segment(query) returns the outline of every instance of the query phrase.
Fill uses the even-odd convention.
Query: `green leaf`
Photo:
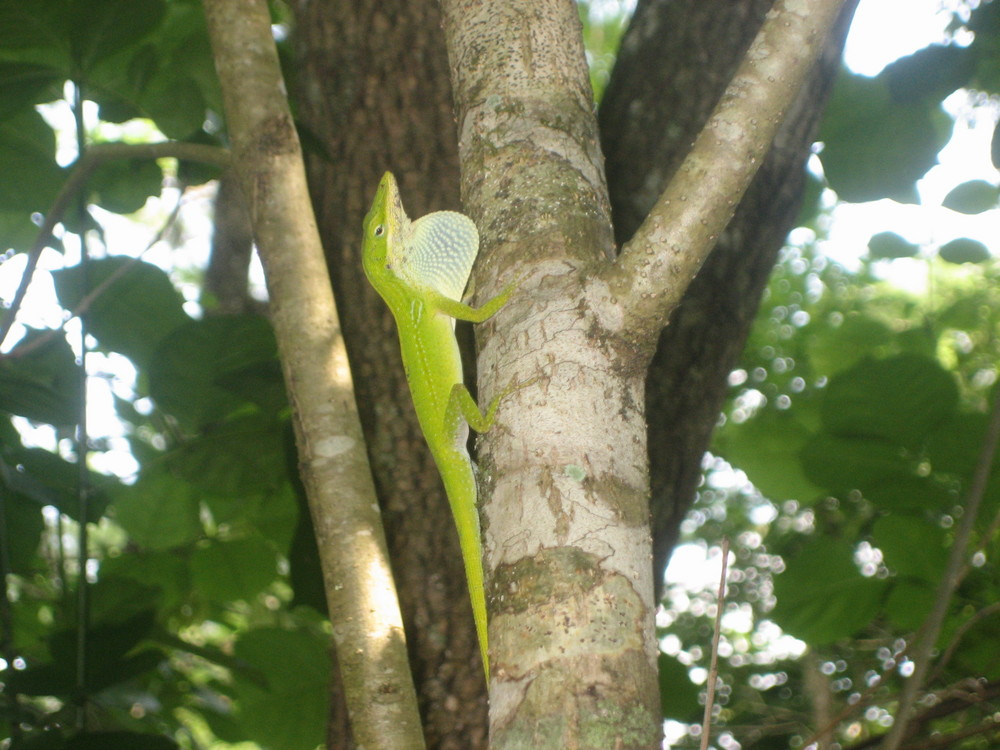
[[[955,607],[946,621],[936,645],[942,650],[952,643],[960,642],[961,648],[956,649],[949,665],[958,675],[977,675],[989,680],[1000,679],[1000,664],[997,659],[997,618],[995,613],[988,617],[971,616],[967,598],[961,607]],[[979,594],[978,601],[984,605],[1000,601],[1000,594],[997,590],[995,567],[985,572],[988,582],[987,586],[976,580],[975,571],[965,578],[961,591],[968,591],[971,584],[980,583],[971,589]]]
[[[127,257],[115,257],[92,260],[88,263],[86,289],[83,284],[83,273],[79,265],[52,273],[60,305],[70,310],[78,308],[85,294],[101,286],[103,290],[93,300],[86,314],[90,333],[96,337],[104,348],[127,355],[139,368],[145,368],[160,342],[171,332],[190,320],[183,310],[180,297],[165,272],[153,265]]]
[[[239,600],[251,601],[277,578],[277,557],[275,552],[262,537],[251,536],[246,538],[229,541],[212,541],[196,550],[191,558],[192,579],[196,590],[202,595],[214,602],[227,602]]]
[[[82,402],[79,374],[74,355],[65,338],[59,333],[31,329],[11,352],[0,361],[0,410],[36,421],[62,426],[74,425],[79,420]]]
[[[803,473],[800,452],[811,437],[811,431],[799,420],[799,410],[780,411],[767,408],[742,424],[727,424],[725,428],[716,432],[713,451],[744,471],[756,487],[767,497],[775,500],[796,499],[805,504],[809,504],[822,493],[822,489],[809,481]]]
[[[7,453],[8,464],[4,464],[4,481],[15,496],[33,504],[37,509],[50,504],[75,520],[79,521],[78,494],[80,470],[77,464],[47,450],[38,448],[24,448],[19,446]],[[88,482],[91,489],[88,505],[88,520],[92,523],[99,522],[107,501],[106,487],[117,486],[117,482],[90,470],[88,474]]]
[[[827,180],[843,201],[862,202],[888,198],[914,202],[914,183],[937,162],[937,154],[949,138],[952,125],[950,119],[936,111],[937,104],[905,103],[891,99],[886,81],[841,72],[819,134],[824,146],[820,156]]]
[[[86,643],[88,660],[88,689],[96,692],[154,669],[163,659],[163,654],[157,650],[135,650],[148,636],[154,625],[158,592],[128,579],[101,578],[92,587],[94,609]],[[75,690],[75,668],[78,645],[76,628],[67,627],[53,632],[49,640],[51,664],[43,664],[16,674],[18,688],[32,695],[67,695]]]
[[[222,419],[247,405],[248,400],[233,387],[233,373],[268,365],[276,360],[277,352],[273,332],[267,320],[260,316],[246,315],[242,316],[219,316],[197,321],[191,321],[180,327],[164,340],[148,368],[150,394],[161,408],[174,416],[188,429],[194,430]]]
[[[168,617],[191,599],[192,587],[190,567],[186,556],[168,548],[162,550],[140,549],[132,549],[124,554],[101,561],[101,576],[113,579],[127,578],[159,591],[159,600],[158,613],[161,618]]]
[[[218,166],[190,161],[178,161],[177,174],[178,181],[185,186],[200,185],[220,178],[222,170]],[[200,130],[184,140],[187,142],[198,143],[216,146],[223,146],[222,141],[217,137],[210,135],[203,130]]]
[[[806,444],[801,455],[803,469],[806,477],[819,486],[827,488],[833,492],[841,492],[865,487],[873,482],[911,475],[911,466],[904,456],[900,446],[882,440],[866,438],[845,438],[826,435],[818,435]]]
[[[904,631],[915,630],[923,624],[932,608],[935,597],[935,590],[919,582],[905,580],[895,582],[892,586],[885,607],[886,618],[899,629]]]
[[[831,330],[824,330],[821,335],[812,336],[806,343],[810,359],[816,372],[829,375],[848,368],[863,358],[874,354],[894,339],[893,333],[885,323],[868,315],[857,313],[852,313],[847,315],[841,324]]]
[[[9,567],[9,571],[16,574],[27,575],[35,571],[38,566],[38,551],[44,524],[41,508],[30,503],[8,497],[0,509],[5,529],[5,539],[6,549],[2,551],[7,557],[6,563]]]
[[[942,205],[946,208],[965,214],[972,215],[996,208],[1000,199],[1000,187],[983,180],[972,180],[963,183],[952,189],[943,200]]]
[[[698,701],[700,689],[690,679],[687,668],[678,661],[664,653],[660,653],[658,659],[658,671],[660,687],[661,709],[664,717],[682,721],[690,721],[695,719],[702,711]]]
[[[215,71],[214,60],[206,23],[203,4],[199,2],[171,2],[165,22],[154,36],[154,41],[164,61],[163,67],[172,70],[185,72],[189,77],[197,82],[201,91],[201,98],[215,112],[223,112],[221,92]]]
[[[200,130],[207,117],[207,110],[223,111],[201,3],[185,2],[170,2],[163,23],[138,46],[107,58],[93,68],[90,74],[92,97],[99,103],[102,116],[117,121],[134,117],[149,117],[170,138],[185,139]]]
[[[263,689],[251,680],[235,676],[238,693],[238,719],[246,734],[246,738],[271,748],[313,748],[323,743],[326,721],[330,665],[329,644],[326,638],[305,630],[286,630],[275,628],[257,628],[242,635],[235,645],[235,655],[265,675],[268,687]]]
[[[846,541],[815,535],[798,554],[786,557],[786,570],[775,578],[774,587],[777,603],[771,614],[773,620],[787,632],[815,646],[824,645],[853,636],[871,623],[879,613],[887,589],[886,582],[862,576],[853,561],[854,547]]]
[[[82,734],[77,735],[67,741],[62,750],[176,750],[179,746],[172,740],[163,736],[127,731],[102,731]]]
[[[152,550],[163,550],[189,543],[203,536],[204,532],[200,517],[200,494],[189,484],[165,471],[146,470],[135,484],[121,486],[112,493],[111,498],[115,519],[125,530],[133,542],[144,548]]]
[[[943,472],[966,478],[970,475],[976,463],[986,433],[988,420],[986,414],[976,413],[964,413],[955,415],[932,433],[927,441],[927,453],[933,472]]]
[[[915,257],[919,252],[919,247],[907,241],[902,237],[894,232],[887,231],[873,235],[868,242],[869,256],[874,259],[889,259]]]
[[[955,414],[958,402],[958,391],[953,377],[934,360],[917,355],[906,354],[881,360],[867,360],[831,378],[822,406],[822,417],[825,428],[832,435],[842,437],[859,436],[882,439],[899,445],[912,446],[920,444],[930,431]]]
[[[118,684],[134,680],[141,675],[147,675],[155,670],[164,660],[163,654],[154,650],[146,649],[127,656],[112,655],[101,649],[108,646],[107,627],[88,631],[93,638],[93,648],[88,651],[90,658],[88,663],[98,665],[98,669],[92,671],[85,687],[88,691],[96,693]],[[23,671],[13,673],[9,679],[17,692],[39,696],[70,696],[78,690],[73,667],[75,659],[74,653],[68,653],[65,657],[48,664],[33,666]]]
[[[975,69],[975,54],[971,48],[954,44],[946,45],[933,44],[888,64],[878,77],[886,80],[893,99],[899,101],[929,100],[936,103],[967,84]]]
[[[140,102],[145,113],[153,119],[159,129],[168,137],[178,140],[185,139],[200,131],[206,119],[206,105],[199,84],[182,70],[169,69],[160,72],[153,77],[143,92]]]
[[[5,251],[9,249],[25,250],[33,245],[38,235],[39,229],[32,219],[32,213],[28,211],[11,210],[7,211],[0,207],[0,251]],[[57,239],[50,244],[61,251],[61,242]]]
[[[166,11],[164,0],[69,0],[67,13],[69,40],[73,58],[82,70],[87,71],[94,63],[115,53],[145,37],[161,23]]]
[[[247,414],[205,429],[204,434],[188,441],[167,456],[165,464],[175,476],[182,477],[204,492],[219,496],[245,499],[271,492],[288,481],[282,442],[282,422],[259,414]]]
[[[937,584],[944,570],[948,555],[944,530],[923,516],[894,513],[876,520],[871,531],[872,543],[883,552],[883,560],[892,572],[904,578],[916,579],[931,588]]]
[[[290,482],[285,483],[259,496],[259,501],[251,504],[244,517],[259,533],[278,549],[285,550],[289,548],[299,516],[299,512]],[[214,514],[219,503],[214,499],[209,499],[209,505]],[[304,511],[308,516],[308,508]],[[239,502],[234,499],[229,502]]]
[[[35,733],[24,739],[19,750],[65,750],[65,741],[60,731],[53,729],[47,729]]]
[[[35,104],[59,97],[58,86],[65,79],[60,71],[48,65],[26,62],[8,61],[0,60],[0,120],[4,120],[22,111],[31,109]]]
[[[239,398],[245,402],[255,404],[266,414],[279,414],[288,407],[287,395],[281,365],[278,359],[269,359],[248,364],[221,374],[215,379],[216,385]]]
[[[122,214],[131,214],[141,209],[149,197],[160,195],[163,181],[163,173],[156,161],[148,159],[117,159],[104,162],[94,173],[88,185],[90,201],[113,213]]]
[[[12,50],[41,49],[64,53],[64,68],[67,72],[70,68],[68,61],[68,20],[66,12],[66,3],[62,0],[22,0],[18,2],[8,2],[0,3],[0,49]]]
[[[130,578],[121,578],[109,575],[101,575],[95,583],[91,585],[90,597],[91,619],[93,624],[125,626],[121,636],[128,641],[121,649],[121,653],[125,653],[138,644],[152,626],[155,620],[160,601],[159,589],[154,586],[149,586]],[[75,644],[75,635],[70,640]]]
[[[980,263],[990,259],[991,255],[989,249],[981,242],[968,238],[958,238],[947,243],[940,248],[938,252],[941,259],[954,264],[973,263]]]
[[[863,486],[864,496],[880,510],[889,511],[912,512],[922,510],[941,512],[954,503],[955,499],[945,486],[931,478],[919,476],[897,476],[880,481],[876,480]]]
[[[966,293],[936,313],[938,326],[945,328],[953,328],[968,331],[973,331],[991,325],[991,315],[992,297],[991,292],[988,288]]]
[[[64,181],[65,172],[57,165],[55,157],[55,137],[53,132],[38,113],[32,109],[0,121],[0,174],[3,178],[0,182],[0,209],[9,214],[22,215],[28,222],[32,212],[44,213],[48,211]],[[7,248],[15,245],[6,237],[0,236],[0,247]],[[29,234],[33,238],[37,233],[37,227]]]

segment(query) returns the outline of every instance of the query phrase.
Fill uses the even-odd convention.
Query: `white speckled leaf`
[[[413,222],[411,231],[400,260],[402,265],[401,274],[412,282],[430,287],[447,297],[460,302],[478,252],[479,240],[477,228],[471,219],[460,213],[448,211],[430,213]]]

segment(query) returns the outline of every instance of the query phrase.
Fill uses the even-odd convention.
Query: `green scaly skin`
[[[507,388],[491,401],[484,415],[463,383],[461,359],[454,332],[455,318],[478,323],[490,318],[509,300],[513,284],[477,309],[460,302],[478,250],[478,234],[470,219],[454,212],[434,212],[412,223],[404,212],[395,178],[388,171],[380,182],[373,204],[364,221],[363,267],[369,281],[389,306],[397,325],[403,362],[418,420],[444,484],[458,532],[485,674],[489,676],[487,617],[475,471],[466,446],[469,427],[481,433],[491,428],[500,400],[513,389]]]

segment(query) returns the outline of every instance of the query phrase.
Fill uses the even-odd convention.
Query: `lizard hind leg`
[[[446,425],[450,426],[457,425],[460,418],[464,419],[472,429],[478,433],[484,433],[489,431],[493,425],[497,411],[502,400],[514,392],[537,382],[538,378],[537,377],[521,382],[511,382],[491,399],[484,414],[471,395],[467,387],[461,383],[456,383],[452,388],[446,408],[445,417]]]

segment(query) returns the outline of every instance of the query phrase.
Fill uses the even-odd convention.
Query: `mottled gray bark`
[[[727,392],[726,376],[736,367],[777,254],[798,213],[805,179],[805,166],[840,59],[844,38],[857,3],[848,2],[821,58],[786,117],[769,154],[730,223],[664,329],[647,378],[647,401],[655,576],[659,582],[702,474],[701,463]],[[617,243],[624,243],[632,236],[682,161],[751,42],[774,0],[676,0],[668,3],[640,2],[623,42],[599,114]]]

